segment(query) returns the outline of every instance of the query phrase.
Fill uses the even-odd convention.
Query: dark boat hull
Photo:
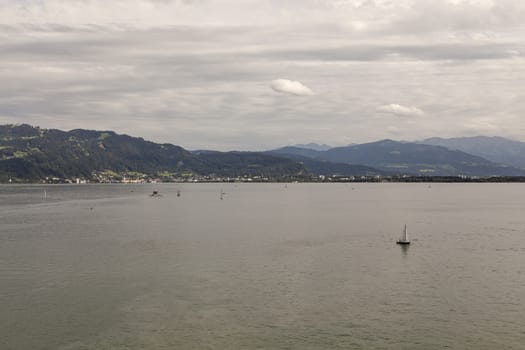
[[[409,242],[401,241],[397,241],[396,244],[404,245],[408,245],[411,243]]]

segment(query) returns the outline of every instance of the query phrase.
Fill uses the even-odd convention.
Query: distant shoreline
[[[507,177],[478,177],[456,176],[436,176],[432,177],[426,176],[405,176],[389,177],[368,176],[354,177],[342,176],[302,178],[262,179],[254,179],[250,178],[244,179],[219,178],[215,179],[192,179],[177,181],[162,181],[157,179],[148,181],[110,181],[104,182],[89,180],[82,180],[82,182],[72,182],[61,179],[47,180],[26,180],[0,181],[1,185],[21,185],[25,184],[42,185],[50,185],[69,184],[73,185],[94,184],[120,184],[124,185],[137,184],[162,184],[203,183],[273,183],[277,184],[290,183],[430,183],[525,183],[525,176]]]

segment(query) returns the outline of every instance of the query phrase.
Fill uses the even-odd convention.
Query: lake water
[[[4,350],[48,349],[71,350],[100,349],[525,349],[525,184],[332,184],[223,184],[163,184],[159,185],[0,185],[0,348]],[[406,222],[413,243],[406,249],[395,244]],[[157,189],[163,197],[148,196]],[[220,201],[221,188],[226,193]]]

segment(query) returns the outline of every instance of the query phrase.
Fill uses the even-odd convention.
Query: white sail
[[[402,236],[396,243],[399,244],[410,244],[410,242],[408,238],[408,235],[407,228],[406,224],[405,224]]]

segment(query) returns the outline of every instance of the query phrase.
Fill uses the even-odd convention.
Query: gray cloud
[[[300,1],[210,0],[192,1],[118,0],[110,2],[99,0],[74,1],[62,0],[24,1],[0,0],[0,113],[0,122],[27,122],[44,127],[112,129],[162,142],[172,142],[189,148],[260,149],[292,143],[329,142],[334,145],[388,138],[417,139],[434,136],[455,136],[479,134],[497,134],[518,139],[525,139],[521,118],[525,109],[522,86],[525,75],[523,31],[520,21],[525,6],[519,1],[460,1],[454,6],[448,1],[326,1],[310,0]],[[285,98],[268,88],[268,82],[277,77],[293,77],[315,88],[316,98]],[[389,115],[418,115],[417,111],[402,106],[415,106],[425,114],[425,118],[393,118]],[[398,107],[384,104],[398,101]]]
[[[523,45],[516,43],[458,44],[444,44],[439,43],[431,45],[423,44],[398,46],[388,45],[366,45],[345,46],[334,48],[319,47],[306,49],[292,49],[270,50],[266,54],[270,57],[290,60],[305,61],[364,61],[397,60],[401,59],[408,60],[467,60],[490,59],[500,59],[518,56],[522,56]]]

